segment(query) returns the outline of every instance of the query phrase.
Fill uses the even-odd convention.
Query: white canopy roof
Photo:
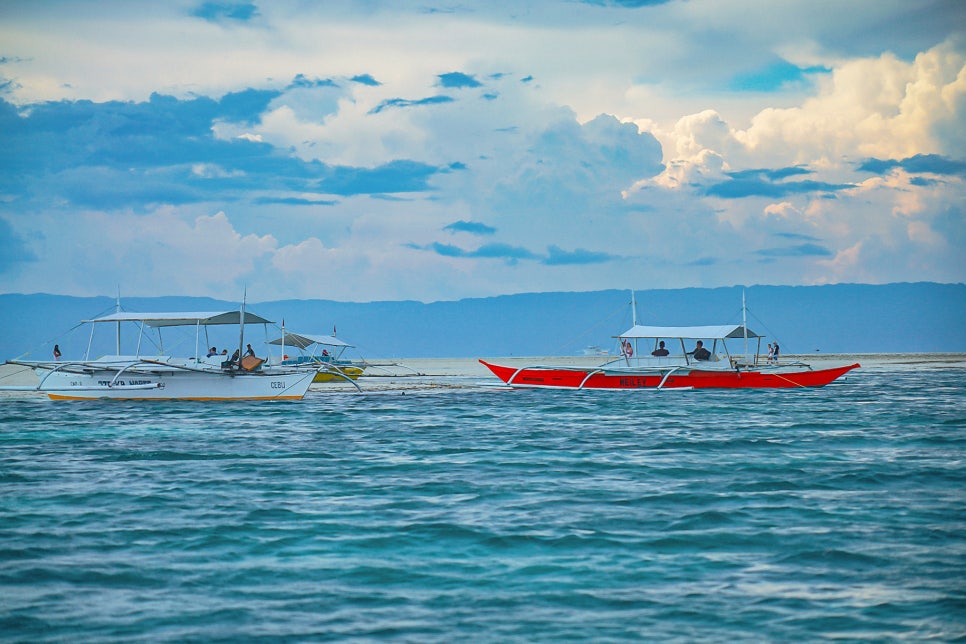
[[[741,338],[745,337],[743,325],[729,325],[693,326],[687,327],[665,327],[636,325],[616,338],[641,338],[658,339],[663,338],[668,339],[672,338],[691,339],[708,339]],[[747,337],[752,338],[761,337],[748,328]]]
[[[328,336],[310,335],[286,332],[284,336],[268,342],[268,344],[289,346],[304,349],[314,344],[324,345],[338,347],[351,347],[355,346],[344,342],[333,336]]]
[[[90,320],[84,320],[90,323],[115,322],[140,322],[152,327],[182,326],[199,324],[204,325],[238,325],[242,314],[237,310],[223,312],[160,312],[150,313],[118,312]],[[271,324],[271,321],[250,312],[245,312],[245,324]]]

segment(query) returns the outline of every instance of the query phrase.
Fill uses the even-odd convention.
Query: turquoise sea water
[[[966,410],[965,369],[901,366],[861,370],[826,388],[806,391],[576,392],[488,390],[468,378],[452,387],[366,393],[320,392],[297,403],[57,403],[33,399],[0,399],[0,637],[5,641],[283,641],[532,642],[910,640],[952,641],[966,638]]]

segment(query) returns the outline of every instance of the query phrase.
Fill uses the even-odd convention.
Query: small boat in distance
[[[852,370],[860,367],[859,363],[831,368],[813,369],[809,364],[798,361],[785,361],[777,355],[761,356],[761,336],[748,328],[743,304],[742,324],[673,327],[637,325],[636,316],[631,328],[615,337],[620,341],[622,355],[599,366],[535,366],[513,367],[479,361],[507,385],[518,388],[611,389],[788,388],[820,387],[828,384]],[[727,342],[744,341],[744,351],[740,353],[731,350]],[[754,353],[748,352],[748,341],[757,341]]]
[[[313,382],[320,383],[349,380],[356,380],[365,371],[365,365],[355,363],[342,357],[345,351],[355,346],[343,341],[334,336],[300,334],[287,331],[283,327],[282,336],[268,342],[268,344],[282,347],[282,356],[281,365],[303,368],[308,367],[316,370]],[[285,352],[290,349],[298,349],[301,355],[290,358]]]
[[[58,351],[56,360],[11,360],[6,363],[23,366],[34,370],[40,380],[36,386],[3,386],[0,390],[44,392],[53,400],[123,399],[128,400],[296,400],[304,397],[315,374],[315,370],[270,365],[264,360],[251,355],[244,356],[244,326],[251,324],[272,324],[269,320],[245,311],[243,304],[239,311],[135,313],[121,311],[82,322],[92,327],[85,357],[79,360],[61,360]],[[208,326],[234,325],[239,327],[239,344],[235,355],[208,355]],[[171,327],[194,327],[194,356],[174,357],[165,354],[161,331]],[[117,327],[116,354],[90,358],[96,328]],[[121,355],[121,328],[137,326],[137,347],[133,355]],[[141,346],[157,346],[157,353],[148,355]]]

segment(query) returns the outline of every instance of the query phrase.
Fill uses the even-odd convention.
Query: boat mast
[[[632,328],[637,326],[636,303],[635,291],[632,288],[631,295],[632,319]],[[639,339],[635,338],[633,348],[635,355],[638,351],[638,340]]]
[[[744,341],[744,353],[746,360],[748,355],[748,338],[747,323],[746,312],[745,291],[743,288],[742,295],[742,321]]]
[[[285,354],[285,340],[286,330],[284,317],[282,318],[281,335],[281,356],[280,363],[284,363],[286,355]]]
[[[121,323],[119,319],[116,323],[116,351],[115,355],[120,355],[121,353],[120,344],[121,346]],[[116,313],[121,313],[120,294],[119,284],[117,288],[116,307]]]
[[[238,366],[240,367],[244,349],[244,338],[245,316],[245,306],[247,298],[247,285],[244,290],[243,299],[240,311],[240,334],[238,358]]]

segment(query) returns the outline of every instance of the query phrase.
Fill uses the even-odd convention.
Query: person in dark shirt
[[[669,355],[669,351],[665,348],[665,343],[663,340],[659,342],[659,348],[658,348],[652,352],[652,356],[663,357]]]
[[[695,360],[706,361],[710,359],[711,355],[707,349],[703,347],[703,343],[701,340],[697,340],[695,348],[693,352],[691,352]]]

